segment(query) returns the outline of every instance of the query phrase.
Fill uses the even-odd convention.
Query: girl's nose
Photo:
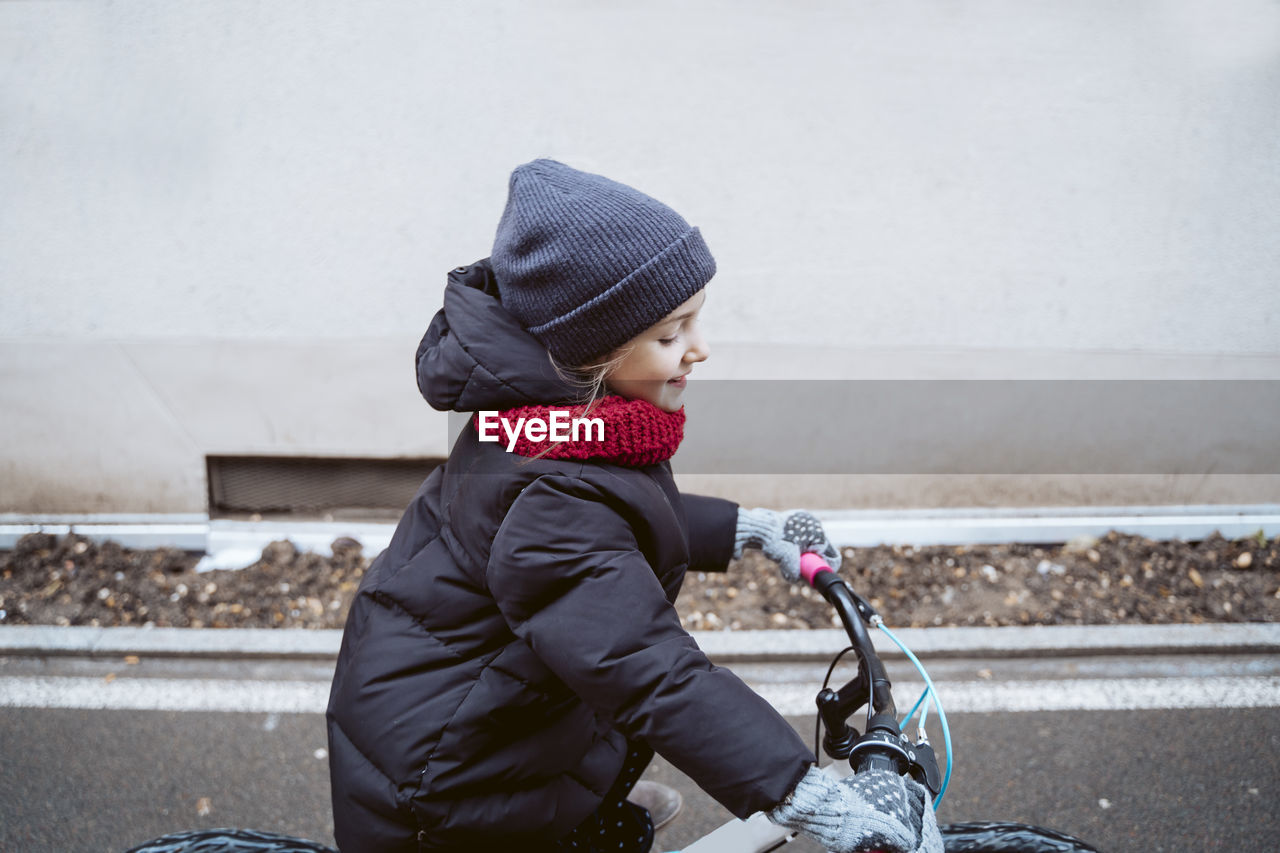
[[[685,354],[685,361],[692,363],[696,363],[704,361],[709,357],[710,351],[710,345],[700,332],[695,332],[692,337],[689,347]]]

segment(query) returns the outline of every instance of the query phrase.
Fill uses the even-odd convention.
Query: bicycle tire
[[[332,848],[303,839],[261,831],[232,828],[187,831],[169,834],[152,840],[130,849],[125,853],[339,853]]]
[[[1060,832],[1030,825],[1007,822],[969,822],[939,826],[946,853],[1101,853],[1097,849],[1078,839]]]

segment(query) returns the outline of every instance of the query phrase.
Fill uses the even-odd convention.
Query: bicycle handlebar
[[[832,571],[824,559],[818,554],[814,552],[803,552],[800,557],[800,569],[801,575],[812,587],[816,575],[822,572],[830,572]]]
[[[858,676],[836,692],[825,687],[817,696],[818,711],[827,730],[823,744],[825,751],[834,758],[848,760],[856,773],[872,769],[884,769],[903,775],[909,774],[927,787],[936,798],[941,787],[941,778],[935,754],[926,739],[914,744],[902,734],[892,694],[892,685],[876,652],[865,623],[875,625],[881,621],[874,608],[854,591],[816,553],[806,552],[800,558],[801,575],[836,609],[860,663]],[[866,733],[861,735],[846,722],[862,705],[868,705]]]
[[[801,555],[801,574],[836,610],[858,656],[870,678],[870,684],[863,685],[862,693],[869,696],[871,711],[897,716],[891,692],[891,684],[877,655],[863,620],[870,622],[878,616],[869,603],[857,596],[820,556],[811,552]],[[849,712],[861,707],[857,704]]]

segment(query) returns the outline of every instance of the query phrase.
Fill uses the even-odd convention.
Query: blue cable
[[[945,713],[932,680],[914,653],[913,653],[877,618],[874,625],[886,634],[905,654],[925,680],[926,692],[917,703],[916,707],[919,707],[927,694],[936,710],[942,727],[947,758],[947,768],[935,804],[935,808],[941,801],[947,789],[952,772],[952,750],[949,726]],[[913,708],[907,719],[915,712],[916,708]]]
[[[905,730],[908,723],[922,705],[930,693],[927,686],[909,712],[900,722],[900,728]]]

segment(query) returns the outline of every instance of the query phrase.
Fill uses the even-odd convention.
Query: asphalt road
[[[0,851],[121,851],[171,831],[229,826],[264,829],[333,844],[322,706],[333,667],[329,660],[283,659],[248,660],[17,655],[0,657]],[[1029,657],[983,660],[941,658],[932,668],[935,678],[986,697],[1021,683],[1021,695],[1068,696],[1092,682],[1094,694],[1138,682],[1170,685],[1208,705],[1217,693],[1263,678],[1274,686],[1260,698],[1223,709],[1177,707],[1163,710],[1052,710],[956,713],[950,713],[957,763],[940,812],[940,822],[1013,819],[1074,833],[1103,851],[1275,850],[1280,836],[1280,716],[1275,685],[1280,655],[1262,654],[1221,655]],[[646,775],[680,788],[686,799],[686,810],[658,839],[657,851],[678,849],[731,817],[660,757]],[[826,667],[817,663],[743,664],[732,667],[764,694],[806,706]],[[137,704],[107,710],[90,704],[118,686]],[[244,707],[275,689],[258,711],[207,710],[230,695],[233,707]],[[808,742],[813,738],[813,717],[787,717]],[[160,710],[142,710],[149,694],[143,688],[156,688]],[[889,670],[900,688],[908,674],[897,661]],[[52,683],[56,693],[16,695]],[[814,851],[817,846],[798,842],[787,850]]]
[[[266,829],[332,843],[323,719],[313,714],[209,713],[6,708],[0,718],[0,851],[121,851],[144,840],[175,830],[232,825]],[[951,722],[959,761],[939,818],[944,822],[1000,818],[1043,824],[1071,832],[1106,851],[1274,850],[1280,833],[1280,811],[1273,802],[1280,785],[1280,715],[1273,709],[1140,712],[1058,712],[955,715]],[[686,795],[686,812],[659,838],[659,849],[675,849],[720,824],[729,815],[659,758],[648,776],[677,785]],[[813,736],[811,719],[789,718],[808,737]]]

